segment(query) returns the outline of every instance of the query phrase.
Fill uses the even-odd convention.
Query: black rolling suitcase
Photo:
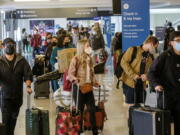
[[[5,135],[5,124],[1,123],[0,124],[0,135]]]
[[[1,117],[0,115],[1,118],[0,123],[0,135],[5,135],[5,124],[3,124],[2,119],[2,114],[1,110],[2,102],[2,96],[1,87],[0,90],[0,98],[1,104],[0,109],[0,113]]]
[[[41,81],[43,82],[36,81],[34,84],[34,89],[35,93],[34,98],[43,97],[49,98],[50,90],[50,88],[49,81]]]
[[[164,105],[163,106],[163,109],[160,109],[148,107],[144,107],[139,105],[135,105],[135,106],[130,107],[129,112],[129,135],[170,135],[171,133],[171,118],[170,111],[164,109]],[[163,104],[164,104],[164,98],[163,99]],[[163,98],[164,96],[164,91],[163,93]]]
[[[36,60],[37,59],[36,61],[35,59],[35,66],[33,67],[36,67],[36,65],[40,68],[32,68],[37,72],[32,73],[37,76],[36,79],[37,79],[34,84],[34,89],[35,93],[34,98],[43,97],[49,98],[50,90],[49,82],[48,80],[46,81],[38,81],[37,77],[46,73],[46,68],[44,58],[44,56],[37,56]],[[35,69],[39,69],[40,70],[35,70]]]

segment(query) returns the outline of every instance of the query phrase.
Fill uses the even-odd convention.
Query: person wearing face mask
[[[35,55],[38,54],[39,54],[39,50],[42,44],[42,41],[41,36],[42,35],[38,34],[38,30],[36,29],[34,29],[34,33],[33,34],[30,42],[32,47],[33,47],[33,58],[35,58]]]
[[[49,71],[52,71],[52,68],[50,62],[50,58],[52,53],[53,47],[54,49],[57,45],[58,40],[56,36],[55,36],[53,37],[52,37],[51,41],[50,41],[46,51],[45,54],[46,64],[49,68]]]
[[[157,38],[153,36],[149,36],[144,42],[143,45],[139,46],[136,47],[136,53],[134,57],[133,61],[131,61],[132,57],[135,47],[131,47],[126,51],[122,57],[121,62],[121,66],[123,70],[122,76],[121,76],[120,80],[122,80],[123,84],[123,90],[125,97],[125,102],[130,106],[134,105],[134,102],[139,103],[143,103],[143,90],[145,90],[145,83],[147,80],[147,72],[149,68],[153,61],[153,55],[152,55],[155,51],[155,47],[156,49],[159,43],[159,42]],[[139,92],[137,93],[135,93],[135,88],[137,85],[138,87]],[[136,101],[134,101],[134,95],[136,94]]]
[[[89,44],[87,40],[80,40],[77,44],[77,54],[71,61],[68,73],[68,79],[75,84],[79,84],[80,86],[80,87],[87,83],[91,83],[93,85],[97,87],[99,86],[95,78],[92,60],[91,56],[90,56],[92,52],[92,49]],[[79,97],[79,101],[78,108],[82,115],[83,113],[85,104],[87,107],[89,111],[90,109],[90,121],[92,125],[92,127],[93,135],[98,135],[98,132],[96,128],[95,111],[95,102],[94,98],[93,91],[87,92],[89,93],[83,94],[80,89]],[[77,93],[77,85],[75,85],[74,88],[73,93],[74,99],[76,99]],[[80,125],[81,127],[81,132],[83,128],[83,114],[82,116]]]
[[[172,47],[168,50],[162,53],[153,63],[149,71],[148,76],[150,82],[155,90],[160,92],[163,91],[164,91],[165,95],[165,108],[171,111],[171,115],[173,116],[175,130],[174,135],[180,135],[180,89],[180,31],[176,31],[170,34],[170,43]]]
[[[6,38],[3,42],[3,46],[4,52],[3,56],[0,57],[0,77],[1,91],[0,102],[1,100],[0,106],[2,113],[3,122],[5,125],[5,135],[14,135],[14,131],[16,124],[17,119],[20,109],[21,106],[23,102],[23,84],[25,81],[25,88],[28,94],[32,94],[31,83],[33,81],[33,77],[32,72],[30,66],[24,57],[18,54],[16,54],[16,43],[13,39],[9,38]]]
[[[76,46],[78,41],[80,40],[79,29],[77,24],[76,24],[72,26],[72,34],[71,34],[73,41],[73,45]]]
[[[105,48],[105,42],[103,36],[99,27],[94,26],[92,29],[92,32],[90,36],[90,43],[93,50],[93,51],[97,51],[99,49]]]
[[[50,63],[53,71],[56,70],[54,66],[56,66],[54,65],[58,62],[57,59],[57,55],[58,51],[60,51],[67,48],[71,48],[68,46],[67,45],[67,40],[69,43],[69,37],[68,39],[66,35],[64,36],[62,36],[58,37],[58,39],[57,46],[53,48],[53,49],[50,59]],[[56,91],[59,87],[59,85],[57,81],[55,80],[53,80],[53,84],[54,82],[53,87],[54,88],[53,91]]]
[[[44,51],[42,52],[46,52],[48,47],[51,43],[52,37],[52,33],[48,32],[46,34],[46,38],[43,44],[42,50]]]

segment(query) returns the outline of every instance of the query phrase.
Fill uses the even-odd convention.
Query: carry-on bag
[[[47,110],[43,110],[36,108],[30,108],[30,95],[28,95],[27,98],[27,102],[26,119],[26,135],[50,135],[49,124],[49,111]]]
[[[32,69],[33,75],[39,76],[44,74],[48,72],[48,68],[46,67],[45,60],[45,55],[36,55],[36,56],[33,68]]]
[[[45,81],[38,81],[38,80],[37,78],[34,84],[34,89],[35,93],[34,98],[38,99],[36,98],[40,97],[44,97],[49,98],[50,91],[49,80]],[[40,55],[36,58],[40,60],[38,61],[42,61],[42,66],[45,68],[41,69],[44,71],[42,71],[44,75],[46,72],[45,67],[45,63],[43,55]],[[40,75],[42,75],[41,73]]]
[[[73,105],[73,93],[71,96],[71,106],[70,108],[66,108],[62,109],[61,107],[60,111],[57,116],[56,121],[56,135],[79,135],[80,129],[80,124],[81,116],[79,111],[78,110],[78,106],[79,98],[78,100],[79,90],[79,86],[78,86],[76,102],[76,107],[74,110]],[[73,86],[72,84],[72,88],[73,90]]]
[[[1,112],[2,108],[1,110],[2,104],[2,91],[0,87],[0,99],[1,103],[0,110],[0,119],[1,117],[0,122],[0,135],[5,135],[5,125],[2,120],[2,110]]]
[[[64,88],[60,87],[59,89],[54,92],[53,97],[54,100],[56,105],[62,107],[66,107],[64,108],[69,107],[70,107],[71,103],[71,95],[72,95],[71,91],[66,91],[62,89]]]
[[[170,125],[171,123],[171,118],[170,111],[164,109],[165,107],[163,106],[163,109],[160,109],[156,108],[146,107],[136,105],[132,107],[130,107],[129,112],[129,135],[170,135],[171,133]],[[164,105],[164,97],[163,99],[163,103]],[[164,96],[164,91],[163,93],[163,98]]]
[[[99,87],[99,93],[98,104],[95,109],[96,111],[95,110],[96,125],[97,129],[103,130],[104,126],[104,123],[106,119],[107,121],[107,116],[105,111],[104,102],[103,103],[100,99],[101,91],[101,87]],[[83,125],[84,123],[84,129],[87,130],[91,129],[92,127],[91,128],[90,117],[90,112],[87,108],[84,112],[84,120]]]
[[[69,49],[65,49],[58,51],[57,55],[58,53],[57,57],[58,55],[58,60],[59,72],[62,73],[66,72],[69,68],[70,63],[72,59],[76,54],[76,48],[67,48]]]
[[[50,90],[49,81],[41,81],[43,82],[36,81],[34,84],[34,91],[35,93],[34,98],[38,99],[36,98],[40,97],[44,97],[49,98]]]

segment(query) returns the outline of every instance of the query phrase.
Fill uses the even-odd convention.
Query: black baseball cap
[[[6,38],[5,40],[4,38],[3,45],[9,44],[7,43],[11,43],[15,45],[17,43],[11,38]]]

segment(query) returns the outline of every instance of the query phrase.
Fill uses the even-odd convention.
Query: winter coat
[[[102,48],[105,48],[105,43],[103,35],[102,34],[99,36],[95,35],[91,35],[90,39],[90,43],[92,48],[94,51]]]
[[[16,57],[14,65],[13,71],[10,70],[10,66],[5,56],[1,56],[0,59],[0,83],[2,88],[3,98],[6,99],[13,99],[20,100],[22,103],[23,91],[23,81],[27,81],[28,80],[33,81],[33,77],[31,69],[28,63],[24,57],[16,54]]]
[[[121,67],[122,67],[124,72],[123,73],[121,77],[121,80],[127,85],[132,88],[135,88],[135,83],[134,78],[136,75],[140,75],[140,67],[142,58],[142,54],[144,51],[141,46],[138,46],[137,49],[137,53],[135,58],[131,64],[128,63],[131,61],[133,51],[133,47],[130,47],[125,53],[122,58],[121,63]],[[146,75],[148,71],[148,70],[150,67],[153,61],[152,57],[149,56],[146,61],[145,72]]]
[[[34,47],[40,47],[42,44],[41,35],[40,34],[36,34],[32,36],[31,41],[31,46]]]
[[[153,87],[157,87],[155,86],[159,85],[163,86],[164,90],[168,92],[169,94],[176,95],[180,95],[180,56],[176,54],[175,53],[173,49],[173,48],[170,49],[162,53],[153,63],[149,71],[148,76],[150,83]]]

